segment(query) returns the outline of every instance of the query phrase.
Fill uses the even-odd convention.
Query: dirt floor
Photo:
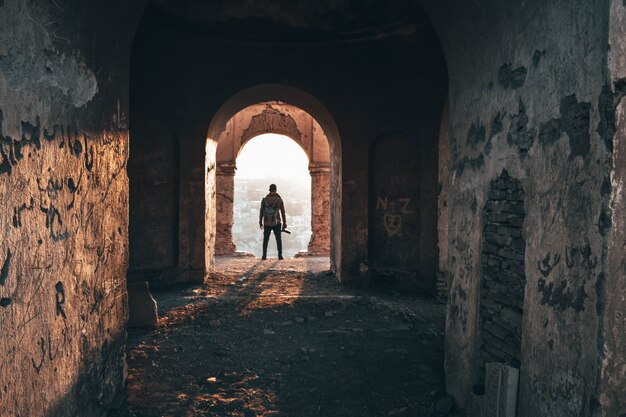
[[[398,293],[337,284],[325,257],[262,261],[257,258],[219,258],[215,275],[210,285],[181,287],[153,293],[159,305],[159,326],[154,330],[129,329],[127,353],[128,369],[128,403],[130,414],[138,417],[157,416],[280,416],[303,417],[436,416],[435,403],[444,396],[443,371],[443,346],[444,306],[432,300],[403,296]]]

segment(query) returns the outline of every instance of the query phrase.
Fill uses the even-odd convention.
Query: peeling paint
[[[576,156],[585,156],[589,154],[590,148],[590,114],[591,104],[587,102],[578,102],[576,95],[571,95],[563,98],[560,103],[561,123],[561,129],[569,136],[570,150],[570,160]]]
[[[538,138],[540,143],[545,147],[551,145],[559,139],[561,135],[561,128],[559,119],[552,119],[540,125]]]
[[[528,128],[529,119],[526,113],[526,108],[522,100],[519,98],[518,107],[518,113],[510,116],[511,123],[507,137],[507,142],[511,145],[516,147],[521,158],[526,157],[535,140],[536,131],[535,128]]]
[[[596,131],[602,138],[609,152],[613,152],[613,139],[617,130],[615,114],[618,105],[623,97],[626,96],[626,79],[620,79],[613,84],[613,88],[609,85],[604,85],[598,99],[598,107],[600,116],[600,120]]]
[[[35,7],[25,3],[19,4],[11,4],[4,13],[0,15],[0,27],[4,28],[0,36],[0,77],[4,77],[9,88],[14,91],[23,93],[40,87],[52,89],[58,91],[76,108],[82,107],[92,99],[98,91],[98,83],[94,71],[87,66],[83,58],[76,53],[61,52],[57,49],[52,41],[54,35],[37,19],[54,20],[49,17],[33,17],[34,13],[28,7]],[[33,39],[41,40],[41,43],[34,43]],[[41,8],[37,10],[38,14],[42,12]]]
[[[484,125],[478,120],[473,123],[468,131],[466,144],[472,148],[476,148],[476,146],[485,141],[486,135],[486,130]]]
[[[503,88],[508,89],[518,89],[524,85],[527,73],[527,69],[523,66],[512,69],[512,64],[505,64],[501,66],[498,75],[498,81]]]

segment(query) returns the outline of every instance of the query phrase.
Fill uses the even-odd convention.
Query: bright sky
[[[264,134],[249,140],[237,156],[237,169],[236,174],[238,178],[266,178],[274,181],[278,181],[283,178],[288,178],[296,180],[310,180],[308,168],[308,159],[302,148],[291,139],[283,135],[271,134]]]

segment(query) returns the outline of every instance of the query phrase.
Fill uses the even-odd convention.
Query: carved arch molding
[[[241,141],[242,145],[251,139],[262,134],[270,133],[281,134],[289,137],[301,143],[301,133],[297,126],[296,122],[291,116],[280,112],[268,104],[262,113],[252,117],[249,126],[242,132]]]

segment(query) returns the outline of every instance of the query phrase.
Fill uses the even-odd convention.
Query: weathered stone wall
[[[269,133],[281,134],[291,138],[302,147],[308,158],[311,177],[312,210],[311,223],[312,234],[308,247],[308,255],[328,256],[330,251],[330,153],[328,139],[318,122],[309,114],[295,106],[278,102],[267,102],[249,106],[236,113],[227,123],[217,139],[217,206],[216,219],[217,223],[215,255],[225,255],[234,253],[236,249],[232,239],[234,183],[237,156],[245,144],[251,139],[262,134]]]
[[[606,273],[605,240],[612,223],[605,209],[611,187],[609,180],[611,149],[606,140],[607,126],[603,100],[607,71],[608,1],[528,1],[519,3],[486,1],[476,4],[424,1],[442,42],[450,75],[450,136],[454,165],[450,177],[449,269],[452,281],[448,307],[446,355],[447,389],[465,406],[477,371],[479,344],[478,329],[482,217],[490,182],[505,169],[522,184],[527,204],[524,226],[526,291],[524,305],[519,404],[518,416],[590,416],[600,411],[599,359],[602,355],[601,324],[608,318],[602,295]],[[613,314],[624,306],[615,299]],[[608,292],[619,292],[620,285],[614,285]],[[603,405],[606,416],[609,405]]]
[[[379,274],[385,273],[401,284],[423,290],[433,290],[435,277],[434,271],[423,266],[423,254],[428,252],[421,247],[422,226],[420,217],[423,206],[421,200],[423,195],[432,199],[419,187],[422,168],[421,160],[417,157],[421,152],[419,141],[398,132],[385,135],[375,142],[370,151],[370,189],[369,268]]]
[[[331,236],[330,196],[331,192],[330,177],[330,162],[319,161],[309,165],[309,169],[311,177],[311,237],[307,247],[307,254],[311,256],[329,256],[330,252]]]
[[[438,296],[445,300],[447,297],[450,277],[448,269],[449,265],[448,259],[449,219],[450,215],[449,196],[451,184],[452,158],[449,136],[449,118],[448,101],[444,106],[441,118],[439,137],[439,156],[438,160],[439,164],[438,177],[439,181],[438,186],[438,218],[437,222],[438,240],[438,252],[439,258],[437,274],[437,288]]]
[[[7,0],[0,2],[0,192],[2,197],[0,265],[0,416],[52,416],[99,415],[112,404],[124,384],[124,341],[125,337],[128,206],[126,163],[128,156],[128,75],[131,32],[138,18],[137,11],[121,1],[85,3],[78,1],[59,2]],[[120,32],[109,24],[114,20],[128,30]]]
[[[479,309],[480,339],[479,383],[484,384],[485,364],[491,362],[505,363],[519,369],[521,362],[522,324],[525,286],[526,284],[524,262],[525,258],[525,243],[522,234],[522,227],[524,219],[524,196],[521,184],[504,172],[491,183],[483,213],[484,226],[482,239],[480,305]]]
[[[236,253],[236,246],[233,241],[232,230],[234,222],[234,179],[236,167],[234,164],[227,162],[218,162],[216,173],[216,234],[215,255],[228,255]]]
[[[204,224],[206,227],[204,230],[204,244],[202,248],[204,254],[209,254],[212,256],[205,256],[202,278],[204,280],[206,276],[206,272],[213,272],[215,259],[212,253],[216,245],[217,207],[216,208],[217,182],[217,165],[214,156],[216,155],[218,143],[211,139],[207,139],[205,145],[205,165],[204,188],[204,200],[206,203],[204,215]]]
[[[171,280],[178,263],[178,195],[179,186],[178,179],[178,140],[166,125],[157,121],[140,124],[131,123],[132,140],[130,146],[131,157],[128,164],[128,172],[130,188],[129,214],[130,218],[129,231],[129,267],[128,280],[133,281],[143,281],[148,280],[153,284]]]
[[[610,183],[604,183],[603,193],[608,194],[610,184],[610,200],[607,208],[611,222],[611,229],[607,236],[606,270],[599,288],[599,296],[601,303],[598,309],[605,317],[598,346],[602,353],[600,361],[601,376],[599,400],[605,417],[626,415],[626,312],[626,255],[623,244],[626,240],[626,225],[624,213],[626,212],[625,186],[626,182],[626,99],[626,35],[626,5],[622,1],[612,0],[610,9],[609,54],[609,81],[604,90],[603,101],[605,114],[607,138],[613,149]]]

